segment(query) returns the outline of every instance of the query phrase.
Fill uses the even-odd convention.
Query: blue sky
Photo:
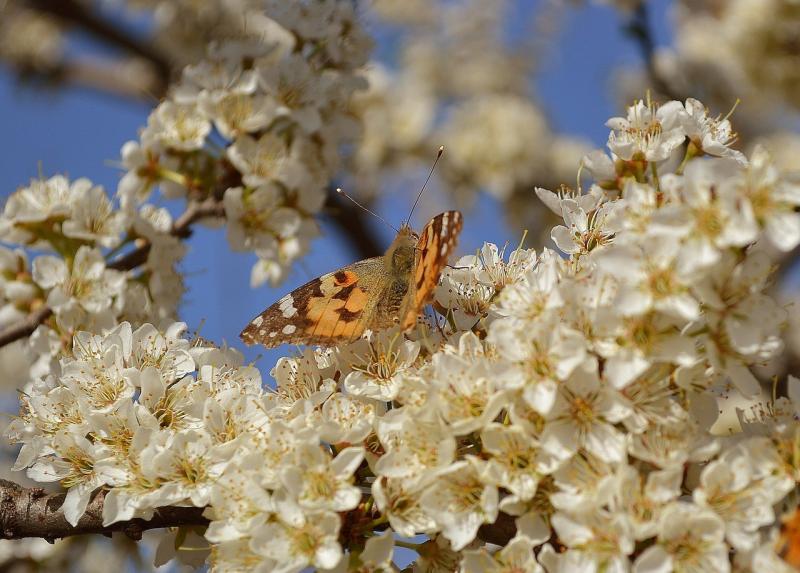
[[[113,191],[120,176],[116,163],[122,143],[135,137],[145,122],[152,105],[131,103],[78,88],[50,94],[19,86],[4,69],[0,73],[0,121],[4,134],[0,157],[0,193],[4,197],[40,173],[47,177],[61,172],[73,178],[87,177]],[[617,113],[612,94],[613,71],[621,66],[639,65],[641,60],[635,45],[621,33],[622,21],[615,9],[589,4],[585,8],[566,9],[561,30],[534,82],[537,94],[555,130],[587,138],[600,148],[608,134],[603,122]],[[191,238],[189,255],[184,263],[189,289],[180,317],[193,329],[204,320],[203,337],[219,342],[226,341],[239,347],[238,333],[249,319],[284,293],[318,275],[353,261],[355,256],[338,241],[335,229],[324,228],[324,237],[316,241],[310,253],[280,288],[249,289],[250,256],[231,253],[221,232],[202,229]],[[490,199],[482,198],[468,214],[460,249],[462,253],[471,252],[484,241],[517,243],[518,235],[504,228],[502,213]],[[668,0],[651,1],[651,17],[659,46],[669,42]],[[279,356],[287,354],[288,349],[273,351],[247,349],[247,359],[263,356],[258,363],[265,375]],[[394,195],[377,208],[383,213],[404,212],[413,199],[410,192],[407,197]],[[518,21],[548,0],[517,0],[514,11],[521,16]],[[392,238],[390,231],[374,220],[375,227],[388,245]],[[427,214],[417,213],[417,222]],[[379,45],[388,41],[378,37]]]

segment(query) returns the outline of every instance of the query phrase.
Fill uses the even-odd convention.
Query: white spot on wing
[[[292,334],[296,331],[296,327],[294,325],[288,324],[290,325],[285,325],[282,330],[283,334],[287,335],[291,335]]]
[[[294,306],[293,302],[293,298],[291,294],[287,294],[287,295],[280,299],[278,304],[284,318],[289,318],[293,316],[297,313],[297,309]]]
[[[263,318],[261,316],[257,316],[254,320],[253,318],[252,324],[256,327],[259,327],[262,323],[263,322]]]

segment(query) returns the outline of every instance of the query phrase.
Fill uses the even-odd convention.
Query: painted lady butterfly
[[[447,211],[436,216],[425,226],[419,236],[406,224],[402,226],[392,244],[383,256],[363,260],[313,280],[283,297],[252,320],[239,336],[246,343],[274,347],[285,343],[331,345],[357,339],[367,330],[376,331],[398,324],[404,330],[412,327],[423,308],[430,300],[449,255],[455,249],[462,226],[462,214],[457,211]]]

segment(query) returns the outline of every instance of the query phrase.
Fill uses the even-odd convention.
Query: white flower
[[[345,448],[333,459],[317,445],[302,445],[295,450],[295,462],[283,470],[281,477],[283,485],[296,502],[306,511],[332,511],[339,512],[354,509],[362,498],[360,490],[352,485],[354,473],[363,460],[364,453],[362,448],[353,447]]]
[[[552,470],[548,463],[547,457],[539,448],[537,442],[533,439],[520,427],[493,423],[484,428],[481,434],[482,449],[489,457],[481,471],[485,480],[509,491],[514,497],[514,501],[526,501],[532,499],[536,492],[538,484],[544,475]]]
[[[456,551],[462,549],[474,539],[479,527],[484,523],[493,523],[498,516],[498,492],[495,486],[483,483],[480,478],[476,462],[472,457],[456,463],[438,473],[437,480],[426,489],[422,496],[422,503],[428,508],[437,524]]]
[[[147,147],[155,146],[182,151],[190,151],[201,149],[211,128],[211,124],[199,111],[194,105],[181,105],[167,99],[155,109],[148,119],[148,124],[142,134],[142,141]]]
[[[346,443],[351,443],[355,444],[363,441],[372,432],[374,422],[376,418],[376,408],[374,404],[337,392],[325,401],[322,408],[321,425],[319,429],[321,438],[325,441],[333,444]]]
[[[693,98],[688,98],[685,102],[685,114],[681,114],[682,123],[686,134],[699,152],[719,157],[729,157],[741,164],[746,164],[747,160],[741,152],[733,149],[729,146],[736,142],[737,135],[732,129],[730,121],[726,118],[710,117],[707,108],[699,101]]]
[[[279,61],[276,65],[265,67],[260,70],[260,82],[267,93],[274,98],[275,116],[290,118],[309,134],[319,130],[322,121],[318,108],[321,107],[324,90],[318,85],[319,79],[308,63],[306,59],[298,55],[291,55]]]
[[[194,430],[178,432],[172,440],[162,446],[148,447],[143,451],[141,461],[144,474],[157,483],[162,483],[161,487],[157,488],[150,499],[156,507],[188,501],[196,507],[204,507],[209,503],[212,487],[222,473],[225,462],[213,455],[211,440],[206,433]]]
[[[800,216],[795,211],[800,202],[800,185],[796,182],[781,177],[778,169],[764,147],[757,146],[751,156],[751,160],[744,177],[743,192],[748,201],[754,217],[771,244],[781,251],[789,251],[800,243]]]
[[[504,376],[507,386],[511,388],[521,388],[522,395],[526,402],[539,413],[545,414],[550,411],[556,398],[558,383],[568,378],[576,367],[585,359],[585,341],[581,335],[568,327],[556,323],[556,317],[552,316],[547,320],[540,320],[531,324],[514,322],[508,319],[498,320],[491,325],[488,338],[504,361],[512,366]]]
[[[607,571],[617,573],[623,573],[629,571],[629,561],[627,556],[633,552],[634,546],[630,523],[624,514],[617,514],[599,509],[586,515],[573,516],[559,512],[551,517],[552,524],[562,544],[582,554],[581,559],[584,563],[585,570]]]
[[[731,570],[728,558],[728,548],[724,541],[724,522],[712,512],[686,502],[674,502],[662,512],[658,536],[656,544],[646,549],[636,560],[633,567],[633,573],[653,573],[678,570],[687,573],[704,573],[711,571],[718,573],[727,573]]]
[[[114,247],[121,241],[126,221],[124,213],[115,209],[102,187],[92,185],[88,179],[78,179],[72,185],[71,193],[73,197],[70,216],[62,225],[62,229],[65,236],[91,241],[102,247]]]
[[[612,461],[621,461],[626,452],[624,435],[612,425],[622,420],[627,414],[627,409],[623,405],[615,391],[607,386],[598,376],[596,363],[592,360],[588,360],[581,367],[577,368],[567,380],[560,385],[555,403],[547,415],[547,423],[541,437],[542,447],[559,458],[569,457],[582,448],[598,457]]]
[[[613,130],[609,135],[608,146],[615,155],[627,161],[642,159],[655,162],[666,160],[684,141],[686,136],[683,125],[686,113],[682,104],[677,101],[671,101],[659,107],[640,100],[628,108],[626,118],[616,117],[609,120],[605,125]]]
[[[488,360],[474,359],[470,360],[456,354],[437,353],[433,358],[433,378],[432,382],[434,398],[427,406],[436,408],[452,433],[459,436],[479,430],[496,418],[503,406],[507,395],[502,382],[497,376],[498,372]],[[477,338],[471,333],[467,333],[462,336],[461,341],[472,336],[479,345]]]
[[[592,455],[587,452],[582,452],[575,455],[558,467],[552,475],[554,485],[556,490],[549,494],[549,500],[553,508],[566,512],[591,514],[605,505],[609,505],[619,485],[619,478],[615,471],[615,466],[610,462]]]
[[[697,319],[700,314],[700,306],[689,290],[693,279],[677,264],[681,246],[675,241],[667,240],[651,240],[640,246],[632,245],[616,245],[599,253],[595,260],[601,272],[617,278],[620,286],[617,292],[616,308],[624,316],[639,315],[655,310],[689,321]]]
[[[429,470],[441,470],[449,466],[454,461],[456,444],[452,434],[436,413],[430,410],[416,411],[405,407],[391,410],[377,421],[377,435],[386,452],[375,464],[376,474],[397,478],[407,478],[411,484],[415,479],[423,479]]]
[[[291,182],[291,170],[296,168],[289,155],[289,150],[284,140],[271,132],[266,132],[257,139],[247,135],[239,136],[228,149],[227,153],[232,164],[242,173],[244,184],[255,187],[274,181]]]
[[[421,533],[429,533],[436,530],[436,522],[421,502],[422,487],[415,486],[403,478],[396,479],[384,477],[377,478],[373,483],[372,490],[376,505],[387,518],[393,529],[400,535],[407,537],[412,537]]]
[[[526,536],[518,534],[504,547],[491,555],[485,550],[468,550],[463,552],[462,571],[466,573],[542,573],[544,569],[537,563],[533,548],[533,542]]]
[[[565,224],[553,228],[551,232],[551,238],[559,249],[566,254],[577,257],[598,251],[612,242],[616,231],[617,218],[614,211],[619,207],[614,203],[604,203],[592,209],[585,209],[579,202],[572,199],[565,199],[561,203],[563,217]]]
[[[84,513],[94,491],[100,486],[109,482],[110,476],[105,474],[98,462],[109,454],[101,444],[93,444],[87,439],[71,432],[60,432],[55,435],[52,443],[53,451],[58,457],[42,458],[28,469],[28,476],[40,482],[60,481],[68,490],[62,509],[67,520],[74,527]]]
[[[694,490],[694,501],[700,506],[709,508],[722,518],[725,524],[726,538],[732,546],[741,551],[751,551],[759,541],[758,530],[774,522],[773,505],[795,487],[792,479],[774,477],[781,462],[770,440],[766,438],[752,438],[726,451],[716,460],[706,466],[700,477],[700,486]]]
[[[124,283],[124,275],[116,271],[107,269],[103,258],[99,250],[81,246],[69,266],[62,258],[47,255],[36,258],[33,263],[33,277],[37,284],[48,291],[48,304],[57,313],[68,312],[77,306],[91,313],[99,313],[110,308],[114,297],[120,293]]]
[[[280,520],[266,523],[254,529],[249,545],[254,552],[272,561],[271,571],[278,573],[296,573],[309,566],[327,569],[335,567],[342,557],[342,549],[337,540],[340,526],[340,517],[334,513],[325,512],[304,515],[299,522],[287,523]]]
[[[372,335],[369,339],[360,339],[344,349],[340,361],[345,362],[351,370],[344,378],[344,387],[349,394],[384,401],[394,400],[407,378],[414,375],[414,364],[420,352],[420,343],[408,340],[396,328]]]
[[[757,238],[758,228],[752,211],[742,199],[741,187],[738,178],[741,167],[729,159],[696,159],[689,163],[681,180],[664,177],[662,184],[665,192],[675,194],[682,204],[664,208],[654,220],[671,232],[686,234],[682,246],[681,263],[687,271],[706,268],[718,261],[725,247],[748,245]]]
[[[279,239],[289,237],[296,234],[300,227],[300,213],[295,209],[284,206],[286,201],[284,192],[275,184],[269,183],[250,190],[239,187],[228,189],[225,193],[223,201],[228,225],[227,229],[229,242],[234,250],[267,250],[276,248]]]

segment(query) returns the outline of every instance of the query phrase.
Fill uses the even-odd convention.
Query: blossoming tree
[[[414,128],[370,148],[380,123],[398,121],[398,107],[370,105],[380,72],[364,70],[371,42],[350,2],[261,0],[219,5],[215,18],[231,37],[193,45],[176,33],[185,22],[165,16],[165,41],[184,42],[175,78],[138,138],[122,146],[123,178],[113,194],[85,179],[42,178],[8,196],[0,222],[0,341],[32,356],[29,380],[19,395],[19,412],[5,433],[20,447],[15,467],[37,483],[59,482],[61,494],[0,481],[0,530],[9,540],[119,533],[137,541],[148,529],[160,532],[156,563],[176,559],[216,571],[395,571],[400,551],[412,552],[413,571],[514,572],[788,572],[798,565],[798,540],[784,534],[797,506],[800,476],[800,381],[790,376],[773,382],[783,391],[758,412],[739,411],[736,433],[715,430],[722,398],[759,396],[765,383],[753,371],[780,358],[788,311],[771,296],[771,279],[780,256],[800,246],[800,184],[778,167],[766,146],[740,151],[731,122],[695,99],[638,99],[609,123],[608,148],[579,154],[566,186],[535,189],[536,200],[551,213],[550,247],[506,249],[487,242],[477,253],[455,258],[439,277],[431,310],[410,329],[390,328],[324,348],[287,349],[266,377],[237,350],[190,334],[177,315],[184,285],[177,265],[194,224],[224,225],[231,248],[258,254],[251,283],[278,282],[307,249],[331,183],[342,172],[341,149],[354,146],[353,164],[366,179],[402,156],[424,155],[418,143],[434,124]],[[455,186],[476,185],[517,206],[522,185],[550,164],[517,153],[547,127],[515,89],[463,101],[442,131],[458,144],[443,177]],[[518,124],[525,129],[510,151],[484,144],[474,120],[498,132]],[[181,201],[186,210],[175,218],[158,202],[163,198]],[[64,2],[61,9],[73,18],[89,17],[80,3]],[[451,78],[448,90],[464,95],[466,79]],[[401,8],[387,1],[376,6],[391,13]]]

